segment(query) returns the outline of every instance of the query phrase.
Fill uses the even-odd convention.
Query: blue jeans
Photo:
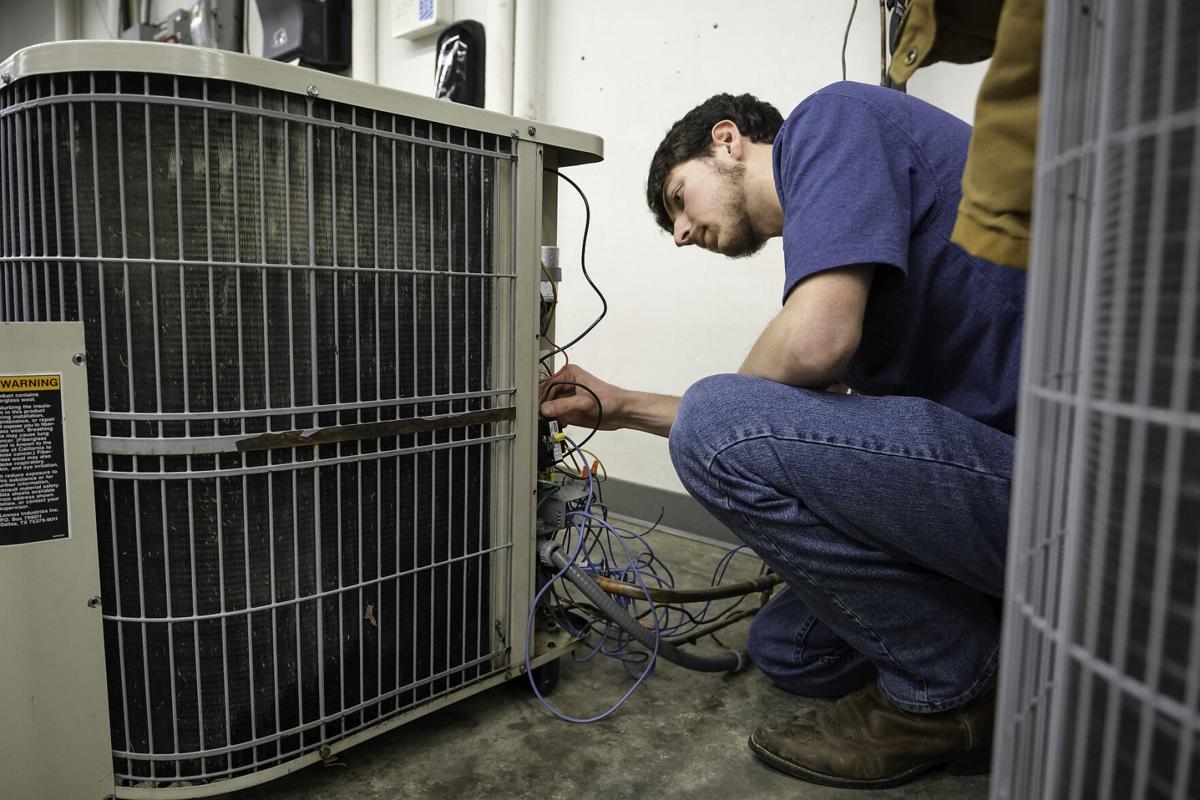
[[[1014,438],[938,404],[921,398],[843,395],[803,390],[759,378],[720,374],[697,382],[684,396],[670,436],[670,451],[678,474],[690,493],[780,575],[787,585],[757,616],[751,630],[750,653],[756,664],[783,688],[802,694],[834,697],[859,688],[877,675],[879,688],[895,706],[923,714],[963,705],[981,691],[997,668],[999,637],[998,602],[1003,590]]]

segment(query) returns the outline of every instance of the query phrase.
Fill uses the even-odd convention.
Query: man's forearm
[[[623,427],[655,434],[660,436],[667,437],[678,413],[680,398],[676,396],[629,391],[622,404]]]

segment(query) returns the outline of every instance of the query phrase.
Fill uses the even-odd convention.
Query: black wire
[[[659,527],[665,515],[665,506],[660,507],[660,512],[654,523],[639,534],[644,536],[650,533]]]
[[[599,429],[601,423],[603,418],[603,409],[600,400],[594,391],[585,385],[574,381],[556,380],[546,384],[543,388],[543,402],[548,390],[557,385],[565,385],[574,386],[582,389],[592,396],[597,408],[596,423],[591,432],[580,442],[575,447],[576,450],[582,450],[583,446],[592,438]],[[586,466],[586,455],[583,460]]]
[[[588,233],[590,228],[590,205],[586,196],[580,187],[570,178],[554,169],[546,168],[547,172],[554,174],[572,186],[582,199],[585,210],[585,222],[582,239],[580,260],[582,273],[585,279],[598,296],[602,304],[602,310],[598,317],[581,333],[566,344],[560,345],[539,359],[539,363],[543,364],[554,356],[577,343],[595,328],[607,313],[607,302],[603,294],[591,278],[587,270],[586,261],[586,249]]]
[[[852,8],[845,30],[842,46],[841,56],[842,80],[845,81],[847,76],[846,63],[846,52],[849,34],[856,13],[858,0],[853,0]]]

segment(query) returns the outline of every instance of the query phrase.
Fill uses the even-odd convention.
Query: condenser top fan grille
[[[100,68],[52,68],[63,49],[35,48],[17,56],[18,77],[0,91],[0,320],[81,320],[86,333],[114,769],[120,784],[153,788],[234,777],[276,766],[506,668],[513,530],[505,499],[517,493],[513,459],[519,392],[517,325],[518,149],[511,120],[318,76],[333,92],[307,83],[315,73],[238,57],[188,54],[188,48],[112,45],[90,51]]]

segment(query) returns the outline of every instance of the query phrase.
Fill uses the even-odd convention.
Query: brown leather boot
[[[749,738],[749,748],[767,764],[804,780],[835,787],[880,789],[902,784],[935,767],[948,763],[955,774],[980,774],[989,771],[996,682],[994,677],[981,694],[963,706],[934,714],[916,714],[896,708],[883,697],[874,682],[828,706],[806,712],[791,722],[758,728]]]

